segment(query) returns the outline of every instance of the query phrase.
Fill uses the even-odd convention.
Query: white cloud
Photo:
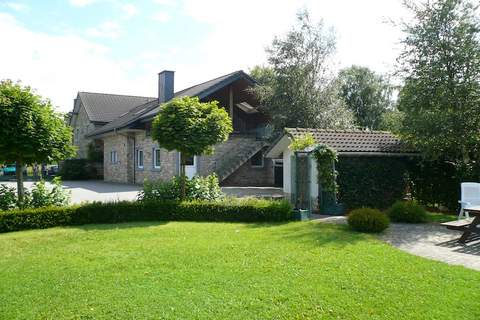
[[[30,8],[29,7],[29,6],[23,3],[15,2],[6,2],[4,5],[13,10],[18,11],[24,11]]]
[[[136,75],[137,66],[129,61],[119,61],[112,58],[109,48],[73,35],[54,36],[29,30],[22,25],[11,15],[0,13],[0,42],[10,44],[0,49],[0,62],[1,78],[9,78],[13,80],[20,80],[25,84],[37,89],[38,93],[48,98],[64,112],[71,110],[77,91],[105,92],[144,95],[155,95],[156,81],[156,70],[152,70],[144,77]]]
[[[174,0],[153,0],[153,2],[160,5],[173,6],[176,4]]]
[[[104,38],[109,38],[113,39],[118,38],[119,34],[120,27],[117,22],[110,21],[106,21],[101,24],[97,27],[92,27],[87,29],[86,31],[86,35],[93,37]]]
[[[163,11],[158,11],[160,12],[157,12],[152,15],[152,19],[159,22],[167,22],[170,18],[170,17],[168,13]]]
[[[130,3],[129,3],[121,6],[121,10],[124,12],[125,16],[125,18],[130,18],[134,16],[139,14],[139,10],[134,4]]]
[[[97,0],[69,0],[70,4],[77,7],[81,7],[89,5],[95,2]]]

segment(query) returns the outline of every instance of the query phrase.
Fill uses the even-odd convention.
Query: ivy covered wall
[[[345,204],[347,208],[352,209],[362,207],[372,207],[382,209],[389,207],[394,201],[404,198],[407,187],[407,172],[409,159],[404,157],[362,156],[340,156],[336,166],[338,173],[337,181],[338,187],[338,198],[339,202]]]

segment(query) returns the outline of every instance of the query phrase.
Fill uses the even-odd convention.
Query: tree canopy
[[[322,23],[315,24],[311,22],[307,11],[305,11],[298,14],[297,24],[282,37],[276,37],[267,51],[268,61],[267,66],[258,66],[252,69],[251,74],[260,84],[253,89],[261,104],[263,111],[269,115],[272,123],[277,130],[281,130],[285,127],[338,128],[350,127],[353,122],[352,114],[346,108],[344,103],[338,94],[338,84],[330,74],[330,59],[335,50],[335,38],[332,32],[326,31]]]
[[[379,129],[382,125],[383,116],[387,111],[392,109],[392,94],[393,88],[385,77],[378,75],[367,67],[354,66],[341,70],[339,74],[340,88],[340,95],[344,100],[348,108],[354,115],[357,126],[373,130]]]
[[[464,0],[439,0],[419,3],[406,3],[414,16],[413,21],[404,25],[406,36],[403,40],[404,48],[399,60],[405,83],[399,94],[399,109],[404,112],[403,126],[400,133],[432,159],[440,158],[459,163],[467,163],[480,158],[480,39],[480,27],[478,19],[475,15],[475,8],[471,1]]]
[[[66,125],[62,116],[55,112],[49,100],[44,99],[35,93],[30,87],[15,83],[10,80],[2,80],[0,84],[0,161],[8,163],[16,162],[19,199],[21,203],[23,199],[23,190],[22,169],[25,164],[52,162],[59,161],[74,155],[76,151],[72,145],[72,133],[70,128]]]

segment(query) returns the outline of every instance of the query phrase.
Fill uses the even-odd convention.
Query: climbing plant
[[[289,146],[289,149],[295,152],[296,151],[303,151],[309,147],[315,145],[315,141],[314,137],[311,133],[307,133],[302,136],[298,137],[293,140]]]
[[[333,165],[338,161],[337,153],[335,150],[323,144],[318,144],[313,151],[313,155],[316,161],[317,166],[318,178],[318,183],[321,187],[323,192],[330,192],[335,193],[337,190],[337,186],[336,179],[337,173]]]

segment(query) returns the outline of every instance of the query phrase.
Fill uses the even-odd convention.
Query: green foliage
[[[404,198],[407,187],[407,171],[409,160],[405,158],[391,157],[367,157],[341,157],[336,166],[338,173],[337,182],[339,186],[339,201],[345,204],[348,208],[369,207],[373,207],[382,209],[387,208],[397,200]]]
[[[335,193],[337,190],[337,185],[336,181],[337,173],[335,169],[335,164],[338,160],[336,151],[326,145],[320,144],[313,151],[313,155],[316,161],[318,174],[318,183],[320,187],[321,185],[322,192],[328,192]]]
[[[90,166],[88,159],[67,159],[61,164],[60,169],[59,175],[65,180],[83,180],[88,179],[95,178],[96,174],[94,168]]]
[[[322,23],[315,24],[311,22],[308,14],[305,10],[298,15],[297,24],[282,37],[276,37],[267,51],[268,59],[268,65],[263,67],[257,66],[251,72],[254,78],[258,77],[259,83],[253,90],[261,103],[263,112],[268,114],[276,130],[280,132],[286,127],[323,128],[342,128],[351,127],[353,123],[353,115],[346,109],[345,104],[338,94],[339,84],[330,77],[329,61],[335,49],[335,41],[333,33],[325,31]]]
[[[11,187],[8,187],[8,186],[4,184],[0,184],[0,210],[8,210],[13,209],[16,207],[17,203],[17,197],[15,188]]]
[[[458,163],[467,163],[480,160],[480,111],[480,25],[473,2],[466,0],[436,0],[419,4],[409,3],[409,7],[414,17],[411,23],[405,25],[404,49],[400,59],[405,86],[400,91],[398,108],[406,114],[403,122],[402,135],[430,159],[438,159]]]
[[[354,230],[362,232],[371,233],[378,233],[383,231],[389,227],[390,222],[388,216],[377,209],[367,208],[362,208],[353,210],[349,213],[347,218],[349,226]]]
[[[183,97],[185,98],[175,99],[163,105],[153,122],[152,129],[152,137],[164,148],[170,151],[176,150],[187,156],[210,154],[214,151],[213,146],[218,143],[226,141],[229,135],[233,130],[231,120],[226,111],[222,108],[218,106],[218,102],[214,101],[203,103],[196,97]]]
[[[145,181],[143,189],[139,194],[138,199],[141,201],[181,200],[181,177],[174,177],[168,181],[157,181],[155,182]],[[216,175],[213,174],[206,177],[196,176],[190,179],[186,178],[186,200],[219,200],[223,195]]]
[[[389,131],[393,133],[398,134],[401,132],[403,119],[404,119],[404,113],[396,109],[391,109],[393,110],[388,110],[384,113],[382,114],[382,118],[380,124],[378,128],[380,130]]]
[[[77,225],[95,223],[114,223],[136,221],[213,221],[246,222],[285,221],[293,219],[293,211],[288,201],[279,201],[252,199],[229,199],[224,201],[205,201],[197,200],[180,202],[176,201],[150,201],[138,202],[92,203],[79,206],[57,207],[49,207],[37,209],[13,210],[0,212],[0,232],[5,232],[29,229],[35,229],[66,225]]]
[[[417,223],[426,222],[427,218],[427,213],[425,209],[420,205],[414,201],[396,201],[392,206],[387,213],[391,220],[396,222]]]
[[[87,155],[87,160],[91,162],[94,162],[103,163],[104,154],[102,149],[97,147],[95,143],[93,141],[88,144]]]
[[[392,106],[392,95],[393,87],[385,77],[378,75],[367,67],[354,66],[341,70],[339,74],[340,88],[340,95],[345,101],[348,108],[355,116],[356,124],[361,127],[376,130],[380,128],[383,116]]]
[[[314,145],[315,144],[315,140],[312,134],[311,133],[307,133],[301,137],[297,138],[294,139],[289,146],[289,149],[293,151],[302,151]]]
[[[44,180],[35,183],[32,188],[31,192],[26,193],[24,207],[37,208],[53,206],[64,206],[69,204],[70,198],[70,193],[62,188],[61,180],[59,177],[55,177],[51,182],[52,186],[51,188],[47,186]]]
[[[75,150],[71,143],[72,139],[71,129],[66,125],[62,116],[54,111],[50,101],[42,99],[39,95],[35,94],[31,88],[8,80],[2,80],[0,86],[0,162],[15,163],[19,169],[25,164],[42,163],[50,163],[59,161],[74,155]],[[22,174],[17,174],[19,202],[23,202],[23,178]]]

